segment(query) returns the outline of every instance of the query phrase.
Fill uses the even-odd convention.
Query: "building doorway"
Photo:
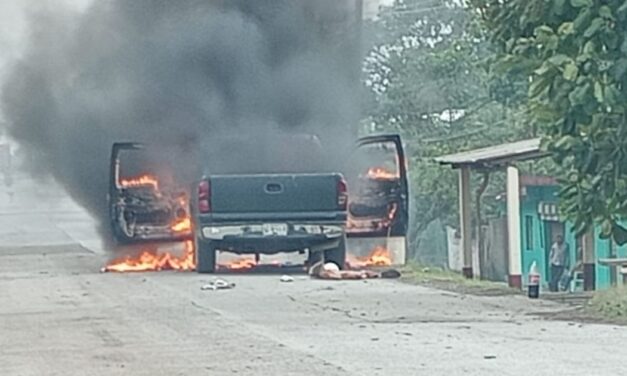
[[[544,257],[545,261],[545,268],[544,272],[548,279],[550,276],[550,251],[553,244],[558,236],[562,236],[566,242],[565,233],[565,225],[563,222],[555,221],[545,221],[545,253]]]

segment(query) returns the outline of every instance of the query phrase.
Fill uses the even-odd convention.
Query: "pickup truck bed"
[[[254,175],[215,175],[202,180],[199,185],[194,213],[197,244],[197,271],[202,272],[213,272],[215,268],[216,251],[220,250],[241,254],[245,253],[270,254],[308,250],[311,259],[323,254],[326,260],[343,266],[345,261],[345,226],[347,218],[346,185],[341,174],[258,174]]]

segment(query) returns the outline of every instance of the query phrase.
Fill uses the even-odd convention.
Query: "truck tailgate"
[[[212,209],[213,213],[270,213],[338,211],[337,192],[338,181],[342,178],[340,174],[298,174],[294,175],[286,174],[267,175],[219,175],[210,177]]]

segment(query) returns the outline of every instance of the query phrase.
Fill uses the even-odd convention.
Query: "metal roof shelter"
[[[459,168],[464,166],[479,167],[500,167],[516,161],[520,161],[536,159],[544,156],[548,153],[541,151],[541,138],[535,138],[514,142],[457,153],[447,155],[436,158],[435,161],[443,165],[450,165],[454,168]]]
[[[464,275],[469,278],[473,278],[472,262],[470,170],[475,169],[489,169],[506,168],[507,174],[507,240],[508,280],[511,287],[522,288],[522,264],[520,224],[520,184],[519,171],[512,163],[537,159],[549,156],[548,152],[541,150],[541,138],[534,138],[446,155],[435,158],[436,162],[442,165],[448,165],[455,169],[459,169],[459,198],[461,242],[463,249]],[[584,268],[584,284],[594,290],[594,279],[594,266],[595,253],[593,235],[588,233],[585,237],[583,253],[584,263],[592,264],[592,268]]]
[[[471,202],[470,175],[471,169],[492,169],[506,167],[507,171],[507,243],[508,277],[509,285],[513,287],[522,288],[522,267],[520,237],[520,217],[519,175],[517,167],[510,165],[514,162],[539,158],[544,155],[540,147],[541,140],[538,138],[508,143],[442,156],[434,159],[437,163],[459,169],[459,199],[461,242],[463,253],[463,274],[468,278],[473,278],[472,257]]]

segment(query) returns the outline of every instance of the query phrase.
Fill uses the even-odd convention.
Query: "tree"
[[[469,5],[481,15],[484,24],[499,49],[498,61],[494,67],[502,72],[516,72],[526,75],[530,82],[527,99],[534,122],[546,135],[545,147],[551,152],[554,160],[561,166],[563,187],[560,193],[562,212],[574,221],[577,233],[583,233],[595,224],[601,224],[603,236],[613,237],[618,244],[627,244],[627,230],[621,223],[627,214],[627,0],[470,0]]]
[[[476,16],[458,3],[445,1],[404,0],[395,2],[391,7],[382,10],[380,18],[368,27],[376,42],[367,56],[364,68],[364,81],[371,95],[364,124],[365,131],[394,131],[402,134],[409,148],[414,222],[412,240],[433,221],[439,219],[455,225],[457,217],[457,176],[455,172],[434,164],[432,158],[450,153],[533,135],[525,119],[526,109],[524,105],[526,82],[492,74],[485,56],[493,56],[492,46],[477,22]],[[486,189],[490,193],[502,189],[502,181],[496,179]],[[482,211],[487,212],[495,205],[483,205]]]

